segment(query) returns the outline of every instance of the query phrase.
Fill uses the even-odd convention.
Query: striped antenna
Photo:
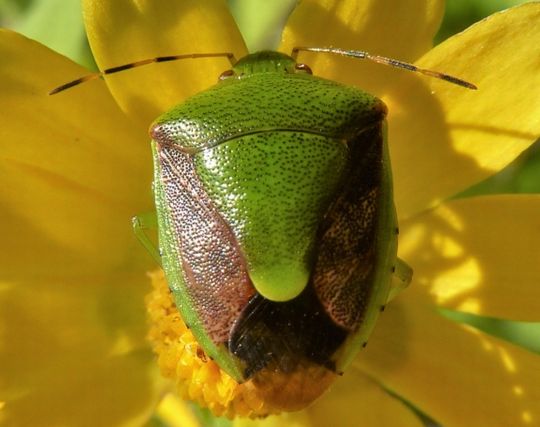
[[[453,76],[435,71],[420,68],[412,64],[397,60],[376,55],[372,55],[367,52],[354,50],[348,50],[337,48],[311,47],[294,47],[291,56],[295,61],[299,51],[303,51],[335,54],[360,59],[366,59],[378,63],[416,72],[446,81],[469,89],[476,90],[478,86]]]
[[[221,53],[196,53],[179,55],[163,56],[143,60],[106,69],[102,71],[86,75],[64,84],[50,91],[48,95],[53,95],[82,83],[102,77],[111,74],[154,63],[169,62],[184,59],[209,58],[214,57],[226,57],[230,61],[232,66],[237,62],[233,54],[228,52],[223,52]]]

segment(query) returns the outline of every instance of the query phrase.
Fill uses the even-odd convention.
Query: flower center
[[[146,304],[151,324],[148,337],[158,358],[158,362],[162,375],[173,380],[181,397],[196,402],[201,406],[209,408],[216,416],[225,416],[229,418],[240,417],[259,417],[279,413],[279,409],[272,407],[261,394],[260,387],[256,387],[250,380],[240,385],[225,372],[221,370],[217,364],[207,356],[181,318],[172,297],[162,270],[150,273],[153,289],[147,298]]]

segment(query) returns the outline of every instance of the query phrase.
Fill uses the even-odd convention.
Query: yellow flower
[[[459,76],[480,86],[476,92],[380,66],[322,55],[303,54],[300,60],[310,64],[315,74],[361,87],[381,97],[389,107],[389,132],[398,212],[401,226],[400,255],[412,265],[416,275],[410,288],[391,303],[378,324],[368,346],[345,376],[307,411],[259,420],[235,420],[235,426],[358,426],[421,426],[419,419],[401,399],[406,400],[445,426],[523,426],[540,424],[540,357],[523,349],[440,316],[439,307],[488,316],[539,322],[539,226],[540,196],[491,196],[452,200],[452,195],[503,168],[538,137],[540,130],[540,54],[540,5],[537,1],[493,16],[426,53],[442,16],[442,1],[356,1],[304,0],[288,20],[280,50],[286,52],[299,45],[360,48]],[[147,273],[154,265],[131,235],[130,216],[152,210],[150,154],[147,129],[153,118],[188,96],[213,84],[227,62],[208,59],[145,67],[90,83],[55,97],[47,97],[48,90],[86,71],[40,45],[4,29],[0,33],[1,158],[0,183],[2,252],[0,290],[0,424],[8,426],[141,426],[153,411],[163,388],[146,340],[144,296],[149,290]],[[239,58],[247,51],[222,0],[169,2],[121,0],[84,3],[86,26],[100,68],[171,53],[231,51]],[[158,409],[164,418],[191,424],[180,403],[168,400]]]

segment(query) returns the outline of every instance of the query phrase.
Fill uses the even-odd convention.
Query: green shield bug
[[[397,222],[393,200],[391,171],[386,136],[386,107],[381,100],[357,88],[313,76],[307,65],[296,63],[298,51],[312,51],[361,58],[427,74],[471,89],[476,87],[457,78],[363,52],[328,48],[296,48],[291,56],[272,51],[253,53],[236,62],[230,53],[180,55],[156,58],[109,69],[62,85],[50,93],[55,93],[96,77],[155,62],[211,56],[228,56],[234,68],[223,73],[218,84],[192,97],[160,116],[150,127],[155,172],[154,185],[161,262],[178,309],[207,355],[239,383],[250,380],[277,409],[294,410],[306,406],[325,390],[337,374],[342,373],[368,339],[378,315],[396,289],[409,283],[412,271],[397,258]],[[147,247],[152,247],[139,228],[137,232]],[[393,276],[397,277],[398,287],[392,284]]]

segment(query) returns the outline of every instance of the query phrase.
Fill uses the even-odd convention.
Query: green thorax
[[[245,76],[257,73],[265,73],[269,72],[286,73],[292,74],[296,72],[296,61],[289,56],[275,51],[262,51],[248,55],[242,58],[233,66],[234,76]]]
[[[265,51],[249,55],[239,60],[233,70],[234,74],[207,90],[197,94],[158,118],[152,126],[152,132],[164,140],[181,148],[187,152],[192,152],[218,145],[240,135],[269,130],[290,130],[303,131],[337,139],[348,140],[371,124],[381,120],[380,100],[358,89],[311,75],[302,70],[297,70],[293,59],[281,53]]]
[[[313,76],[297,69],[292,58],[276,52],[260,52],[241,59],[234,67],[234,74],[208,90],[200,93],[158,118],[152,131],[156,140],[171,145],[192,156],[198,176],[211,200],[232,229],[245,258],[251,279],[259,293],[270,300],[285,301],[297,296],[308,282],[312,267],[319,225],[350,169],[348,142],[368,127],[381,121],[385,117],[381,101],[358,89]]]

